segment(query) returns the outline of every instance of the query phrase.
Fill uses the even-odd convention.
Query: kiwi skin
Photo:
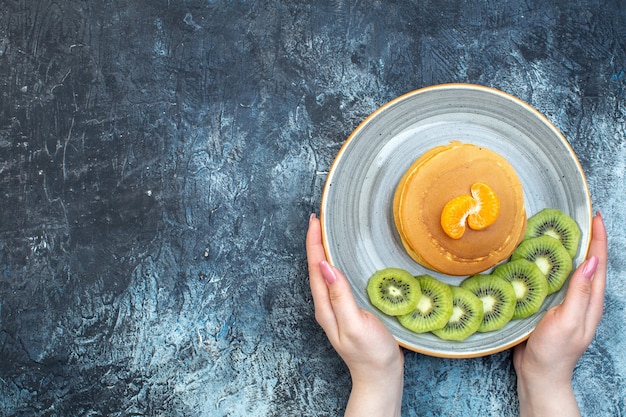
[[[572,259],[563,245],[556,239],[550,236],[542,235],[542,236],[526,239],[516,248],[511,257],[512,260],[523,258],[535,263],[546,277],[548,284],[548,295],[552,294],[560,290],[569,276],[573,268],[573,264]]]
[[[470,291],[459,286],[450,286],[453,297],[453,312],[446,325],[442,329],[434,330],[431,332],[443,340],[462,341],[476,332],[481,325],[484,313],[482,301]]]
[[[366,289],[371,303],[383,313],[394,316],[406,314],[412,311],[414,307],[421,295],[421,289],[419,283],[412,274],[402,269],[396,268],[385,268],[374,273],[370,278]]]
[[[528,221],[524,237],[526,239],[547,235],[559,240],[566,249],[571,258],[574,258],[578,250],[581,238],[581,231],[576,221],[559,209],[550,208],[546,208],[531,216]]]
[[[484,315],[481,324],[478,329],[478,332],[487,332],[502,329],[512,318],[515,310],[516,302],[515,292],[512,284],[495,275],[485,274],[479,274],[468,277],[461,283],[461,287],[466,288],[483,301]]]
[[[496,267],[492,274],[497,276],[511,283],[515,291],[516,297],[516,307],[512,318],[513,320],[526,318],[534,314],[539,310],[545,299],[548,293],[548,282],[546,278],[539,268],[532,262],[521,257],[520,259],[512,260]]]
[[[416,333],[424,333],[443,328],[446,324],[452,313],[453,309],[453,298],[452,291],[449,285],[428,275],[421,275],[416,277],[420,285],[422,295],[419,299],[413,311],[405,315],[397,316],[398,320],[402,326]]]

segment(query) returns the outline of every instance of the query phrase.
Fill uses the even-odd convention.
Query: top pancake
[[[470,275],[485,271],[510,256],[524,234],[526,223],[522,184],[512,166],[500,155],[486,148],[452,141],[449,145],[431,149],[414,162],[402,178],[396,190],[394,201],[394,219],[403,244],[411,257],[425,267],[450,275]],[[479,181],[490,186],[500,201],[500,214],[492,225],[483,230],[477,231],[467,228],[465,234],[459,239],[452,239],[443,230],[440,223],[442,209],[447,202],[461,195],[469,195],[471,185]]]

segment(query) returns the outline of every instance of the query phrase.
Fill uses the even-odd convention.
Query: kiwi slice
[[[574,258],[577,252],[581,238],[581,232],[579,227],[575,220],[560,210],[552,208],[546,208],[536,213],[528,219],[527,227],[525,232],[524,239],[547,235],[559,240],[569,253],[570,257]]]
[[[399,268],[385,268],[374,273],[370,278],[366,289],[371,303],[377,308],[384,313],[393,316],[407,314],[413,310],[421,294],[420,286],[418,280],[411,274],[407,271]]]
[[[541,236],[527,239],[522,241],[512,254],[511,260],[524,258],[536,264],[547,279],[548,283],[548,294],[551,294],[561,289],[572,270],[572,259],[563,245],[556,239],[546,234]]]
[[[492,274],[497,276],[511,283],[514,289],[516,297],[516,307],[512,319],[520,319],[528,317],[537,312],[543,303],[548,293],[548,283],[546,278],[536,264],[524,258],[520,258],[503,264],[495,268]]]
[[[443,328],[446,324],[452,313],[453,309],[453,299],[452,290],[449,285],[434,278],[428,275],[421,275],[416,277],[421,289],[421,296],[414,307],[414,310],[407,314],[398,316],[397,318],[401,325],[410,330],[417,333],[423,333]]]
[[[482,332],[497,330],[503,327],[512,319],[516,305],[516,298],[514,288],[510,283],[494,275],[480,274],[468,277],[462,282],[460,286],[470,291],[482,301],[484,313],[482,321],[477,331]]]
[[[442,329],[434,330],[431,332],[443,340],[462,341],[477,331],[482,322],[483,316],[483,304],[481,300],[469,290],[458,286],[451,286],[453,298],[453,311],[446,325]]]

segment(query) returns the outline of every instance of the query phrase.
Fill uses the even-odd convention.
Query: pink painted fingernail
[[[582,270],[582,273],[584,277],[588,278],[588,279],[592,277],[597,267],[598,263],[598,258],[595,256],[591,256],[586,262]]]
[[[321,261],[319,265],[323,276],[328,284],[332,284],[336,282],[337,278],[333,269],[330,264],[326,261],[324,260],[325,261]]]

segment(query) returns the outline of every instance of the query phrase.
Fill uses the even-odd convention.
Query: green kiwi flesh
[[[462,341],[476,332],[482,323],[483,315],[483,304],[481,300],[469,290],[458,286],[450,286],[453,297],[453,311],[446,325],[442,328],[431,332],[443,340]]]
[[[497,330],[503,327],[512,319],[516,305],[516,298],[513,286],[508,282],[494,275],[482,274],[467,277],[461,284],[461,288],[465,288],[473,293],[483,302],[484,315],[482,321],[477,332],[485,332]]]
[[[575,220],[560,210],[551,208],[547,208],[538,212],[529,218],[526,229],[524,239],[546,235],[558,239],[568,252],[571,258],[574,258],[578,250],[581,238],[581,232],[579,227]]]
[[[434,278],[428,275],[421,275],[416,277],[421,289],[421,296],[415,305],[414,310],[404,315],[396,316],[402,326],[416,333],[424,333],[443,328],[446,324],[452,313],[453,309],[453,299],[452,290],[449,285]]]
[[[558,240],[546,235],[527,239],[522,241],[512,254],[511,260],[523,258],[535,263],[539,268],[546,278],[548,282],[548,294],[554,293],[561,289],[572,270],[572,259],[566,249]]]
[[[504,263],[495,268],[492,274],[497,276],[511,283],[514,289],[516,297],[516,307],[512,319],[522,319],[530,316],[534,314],[539,310],[545,299],[548,293],[548,282],[545,276],[534,263],[524,258],[521,258]]]
[[[376,272],[370,277],[367,287],[367,292],[371,303],[383,313],[394,316],[406,314],[414,310],[415,306],[421,295],[421,289],[418,280],[411,274],[407,271],[397,268],[386,268]]]
[[[428,275],[414,276],[405,270],[397,268],[387,268],[378,271],[371,276],[367,285],[367,292],[372,305],[387,315],[395,316],[402,326],[416,333],[430,332],[441,339],[452,341],[463,341],[476,332],[488,332],[501,329],[510,321],[529,317],[539,311],[547,296],[560,290],[568,279],[573,267],[573,259],[578,251],[581,239],[581,231],[576,221],[560,210],[548,208],[540,211],[528,219],[524,238],[507,261],[495,267],[491,274],[481,274],[468,277],[458,286],[447,284]]]

